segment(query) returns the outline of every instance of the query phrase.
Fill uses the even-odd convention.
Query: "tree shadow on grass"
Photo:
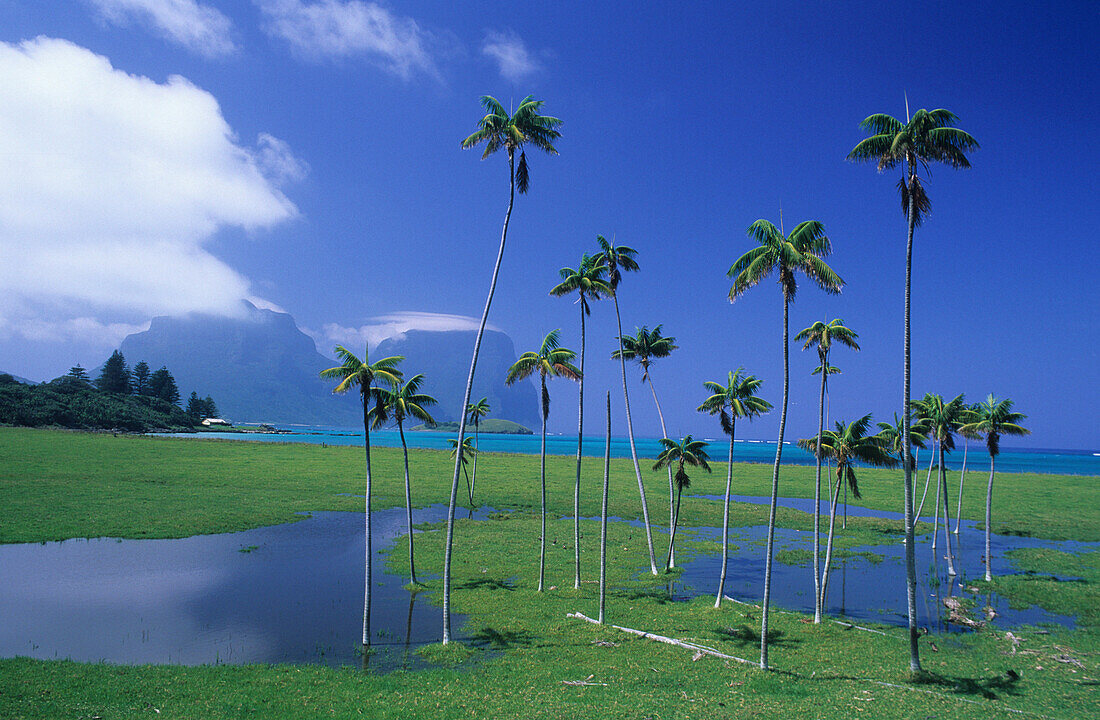
[[[965,677],[946,675],[925,671],[911,681],[915,685],[928,685],[938,687],[957,694],[974,695],[979,695],[986,699],[993,700],[999,699],[999,692],[1008,695],[1017,696],[1021,694],[1017,686],[1020,677],[1014,670],[1009,670],[1004,673],[987,677]]]
[[[531,633],[525,630],[499,630],[489,627],[484,627],[469,637],[469,644],[476,647],[489,647],[495,649],[504,650],[519,646],[529,647],[534,644],[536,637]]]
[[[746,624],[742,624],[735,627],[720,627],[715,630],[716,634],[722,639],[736,643],[739,647],[750,646],[758,646],[761,638],[758,630]],[[774,645],[784,647],[799,645],[803,641],[788,637],[785,633],[776,629],[771,629],[768,633],[769,645]]]
[[[514,591],[516,590],[515,584],[509,580],[501,580],[490,578],[478,578],[455,586],[457,590],[465,590],[488,589]]]

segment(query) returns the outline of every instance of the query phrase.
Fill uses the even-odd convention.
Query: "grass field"
[[[1100,715],[1100,553],[1017,552],[1012,559],[1026,575],[994,579],[993,589],[1013,599],[1078,616],[1078,630],[1020,628],[1013,638],[996,631],[921,638],[925,675],[909,678],[904,629],[874,626],[881,634],[810,622],[800,614],[773,613],[772,672],[658,643],[566,617],[571,611],[596,616],[596,584],[572,590],[572,522],[558,516],[549,527],[548,593],[534,592],[538,539],[537,457],[486,454],[479,459],[478,503],[513,511],[482,522],[460,521],[456,529],[454,610],[470,618],[459,634],[462,648],[430,646],[424,652],[444,664],[434,669],[385,675],[299,666],[129,667],[20,659],[0,660],[0,718],[500,717],[727,718],[956,718],[1021,717],[1082,718]],[[169,537],[236,530],[295,519],[296,511],[361,510],[362,499],[340,495],[362,493],[362,449],[184,440],[0,429],[0,541],[23,542],[90,536]],[[757,658],[759,609],[728,603],[716,611],[706,598],[688,603],[668,603],[657,580],[642,572],[645,534],[638,527],[611,523],[609,622],[707,645],[733,657]],[[994,513],[995,529],[1053,538],[1100,540],[1100,503],[1094,479],[1038,475],[998,475]],[[453,464],[446,452],[413,451],[414,502],[425,505],[445,500]],[[375,450],[376,504],[381,508],[402,503],[400,450]],[[630,461],[612,461],[612,515],[630,519],[641,514]],[[898,473],[867,471],[861,478],[866,507],[897,509]],[[571,513],[571,458],[550,458],[550,507],[557,516]],[[852,518],[846,544],[891,541],[899,523]],[[766,495],[771,467],[739,464],[735,469],[736,493]],[[418,535],[416,560],[422,572],[437,573],[442,563],[442,532]],[[721,503],[686,497],[682,514],[688,525],[720,524]],[[785,467],[780,491],[787,496],[812,496],[813,468]],[[667,519],[667,476],[646,472],[652,519]],[[597,515],[600,461],[586,461],[585,476],[591,479],[582,514]],[[735,525],[763,525],[767,507],[736,505]],[[978,520],[984,510],[984,483],[974,482],[963,516]],[[716,467],[716,475],[692,477],[695,493],[718,494],[725,474]],[[587,521],[581,548],[594,578],[596,522]],[[781,525],[806,529],[810,515],[780,510]],[[401,573],[405,560],[397,551],[389,561]],[[426,589],[437,600],[438,579]]]

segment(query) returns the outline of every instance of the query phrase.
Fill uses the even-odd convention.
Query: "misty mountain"
[[[267,422],[356,426],[362,424],[362,411],[356,395],[334,396],[331,392],[333,384],[318,378],[319,371],[338,363],[317,353],[314,340],[300,331],[289,314],[260,309],[246,302],[246,315],[243,319],[194,314],[182,317],[158,317],[153,319],[148,330],[127,336],[119,347],[130,368],[143,359],[153,370],[166,365],[176,381],[183,399],[193,391],[201,397],[210,396],[215,400],[221,415],[235,422]]]
[[[384,340],[370,353],[373,360],[390,356],[402,356],[406,358],[401,366],[407,377],[419,373],[426,375],[421,391],[436,398],[440,403],[429,410],[439,422],[455,421],[459,418],[476,330],[450,331],[409,330],[399,336]],[[502,332],[486,330],[481,344],[471,402],[486,396],[491,407],[490,417],[511,420],[532,429],[540,426],[536,387],[528,380],[509,387],[504,382],[508,370],[517,358],[512,338]]]

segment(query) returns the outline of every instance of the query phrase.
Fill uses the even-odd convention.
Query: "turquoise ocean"
[[[1028,472],[1070,475],[1100,476],[1100,452],[1085,450],[1015,448],[1002,446],[995,465],[998,472]],[[197,434],[178,434],[174,436],[199,439],[212,438],[266,442],[292,442],[337,445],[362,445],[364,432],[359,428],[324,426],[275,425],[283,434],[252,434],[205,432]],[[538,455],[540,447],[540,435],[506,435],[481,433],[479,441],[481,451]],[[734,462],[774,463],[775,441],[746,439],[735,441]],[[456,432],[406,431],[406,440],[409,448],[450,449],[448,441],[454,439]],[[576,456],[577,435],[549,434],[547,438],[547,454]],[[989,456],[983,443],[971,442],[967,463],[968,471],[978,472],[989,467]],[[660,452],[659,439],[636,437],[636,448],[640,462],[651,464]],[[782,464],[814,465],[813,455],[785,441]],[[708,453],[717,462],[725,461],[728,451],[728,437],[713,436],[701,438],[711,443]],[[371,431],[372,446],[400,447],[399,433],[395,430]],[[602,458],[605,440],[602,436],[584,436],[582,455]],[[612,436],[611,455],[617,458],[630,458],[629,440],[624,436]],[[944,459],[949,470],[961,470],[964,449],[960,446]],[[926,449],[918,454],[918,464],[925,469],[932,455]]]

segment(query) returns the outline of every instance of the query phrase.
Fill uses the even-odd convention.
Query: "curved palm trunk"
[[[732,478],[735,427],[736,417],[731,416],[730,438],[727,480],[725,490],[723,520],[722,547],[722,561],[720,579],[714,608],[719,608],[724,592],[724,585],[727,577],[728,557],[728,541],[729,513]]]
[[[471,507],[473,504],[473,496],[476,489],[476,472],[479,449],[479,421],[475,418],[475,451],[473,461],[472,478],[470,488],[470,495]]]
[[[671,561],[678,522],[678,518],[680,509],[680,503],[682,496],[682,488],[680,488],[677,493],[670,538],[668,557],[666,563],[666,570],[671,567]]]
[[[414,585],[420,584],[416,578],[414,557],[413,523],[412,519],[408,453],[407,446],[403,430],[403,424],[399,420],[398,424],[399,432],[403,450],[404,464],[405,493],[407,516],[407,523],[409,539],[410,582]]]
[[[640,495],[651,571],[654,576],[658,575],[656,563],[647,503],[635,444],[630,411],[628,391],[622,342],[621,318],[616,293],[613,297],[615,307],[619,341],[619,359],[620,359],[628,435],[632,458]]]
[[[365,450],[366,481],[365,498],[365,578],[362,644],[365,648],[370,645],[371,629],[370,619],[372,584],[372,539],[371,516],[371,465],[369,431],[368,408],[369,385],[362,389],[363,413],[365,436],[364,446]]]
[[[548,412],[547,401],[547,389],[544,374],[542,377],[540,403],[541,407],[542,420],[540,454],[541,509],[541,526],[538,592],[543,592],[544,582],[546,543],[546,477],[545,470],[546,464],[545,460],[546,454],[546,428]]]
[[[916,673],[921,671],[918,642],[919,636],[917,625],[915,542],[913,506],[911,451],[909,442],[911,426],[910,404],[911,384],[911,278],[913,235],[916,222],[916,203],[910,200],[908,216],[904,311],[903,425],[904,471],[904,503],[906,588],[911,672]],[[917,169],[909,162],[910,188]]]
[[[931,549],[935,551],[937,546],[939,514],[942,486],[940,480],[943,476],[943,452],[942,443],[938,443],[939,465],[937,472],[937,490],[935,502],[933,509],[933,534],[931,544]]]
[[[783,444],[788,401],[789,381],[789,353],[788,330],[789,301],[784,291],[783,326],[783,347],[784,373],[781,417],[775,462],[773,468],[772,488],[769,514],[763,599],[762,606],[760,668],[768,669],[768,617],[770,598],[775,525],[778,491],[779,473]]]
[[[667,438],[668,435],[660,404],[659,403],[652,380],[647,371],[647,377],[657,410],[662,431],[662,436]],[[675,522],[675,514],[673,508],[674,494],[675,492],[671,467],[667,467],[670,493],[670,536]],[[669,557],[668,563],[666,563],[666,570],[675,567],[675,561],[674,546],[670,546],[671,550]]]
[[[940,477],[942,487],[943,503],[942,507],[943,515],[946,550],[946,556],[948,568],[948,575],[953,578],[957,575],[954,566],[954,561],[950,535],[949,522],[949,516],[948,491],[946,475],[946,470],[943,463],[941,448]],[[937,508],[937,516],[939,512],[939,508]]]
[[[818,598],[818,604],[824,610],[827,597],[827,588],[831,565],[835,531],[835,523],[841,488],[843,484],[843,465],[838,464],[837,473],[837,481],[835,489],[832,495],[829,526],[827,537],[825,561],[820,586],[820,590]]]
[[[990,473],[987,488],[986,508],[985,517],[985,581],[992,581],[991,564],[991,506],[995,466],[995,456],[991,453]]]
[[[914,517],[919,520],[922,512],[930,485],[930,481],[935,461],[936,453],[933,451],[930,455],[928,469],[926,477],[926,485],[922,495],[922,498],[918,506]]]
[[[574,493],[574,554],[575,576],[574,588],[579,590],[581,581],[580,544],[579,520],[580,516],[580,493],[583,429],[584,376],[585,330],[585,306],[582,295],[581,302],[581,340],[579,394],[578,407],[578,435],[576,465],[576,475]]]
[[[961,514],[963,491],[963,487],[967,466],[967,456],[969,443],[964,440],[964,456],[960,479],[959,494],[957,504],[957,515],[955,528],[953,532],[958,535],[961,523]]]
[[[819,408],[819,426],[816,443],[815,458],[816,458],[814,503],[815,503],[814,519],[813,566],[815,593],[815,602],[814,623],[818,625],[821,621],[823,600],[824,596],[820,580],[820,516],[821,473],[822,463],[821,444],[823,432],[824,418],[824,407],[827,369],[827,354],[821,354],[821,382]]]
[[[505,246],[508,227],[514,202],[515,182],[514,153],[509,150],[510,184],[510,197],[502,230],[501,239],[489,289],[475,342],[462,406],[463,410],[469,406],[477,360],[489,311],[496,286]],[[451,583],[451,567],[453,543],[453,535],[459,476],[462,467],[461,452],[456,452],[456,459],[449,499],[444,555],[443,582],[442,642],[447,645],[451,639],[450,607]],[[460,414],[457,446],[460,450],[463,443],[467,416],[464,410]]]
[[[606,562],[608,502],[611,434],[611,411],[610,390],[606,394],[607,416],[605,443],[603,491],[601,511],[600,570],[599,610],[598,619],[599,623],[603,624],[605,616],[606,592]]]

